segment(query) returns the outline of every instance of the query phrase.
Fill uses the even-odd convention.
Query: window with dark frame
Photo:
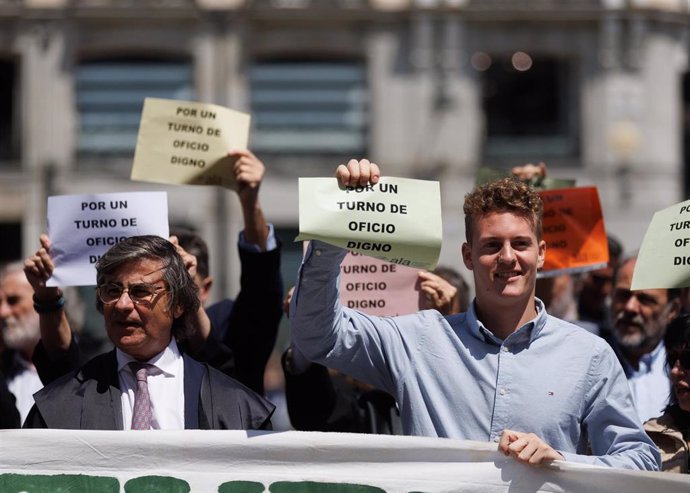
[[[364,62],[358,61],[281,59],[255,61],[249,72],[249,82],[252,119],[251,148],[257,152],[290,155],[329,154],[365,155],[367,145],[367,111],[366,72]]]
[[[113,156],[133,154],[136,144],[136,140],[144,99],[150,97],[186,100],[194,100],[193,67],[190,61],[129,58],[87,60],[81,62],[76,69],[76,101],[78,114],[79,132],[77,143],[77,151],[80,156],[108,155]]]
[[[9,60],[0,60],[0,161],[5,163],[17,161],[19,156],[19,119],[17,113],[19,99],[17,96],[17,83],[16,79],[18,70],[16,62]]]
[[[483,66],[480,77],[483,97],[483,108],[486,119],[485,155],[489,157],[528,157],[539,156],[543,158],[554,157],[576,157],[578,153],[578,128],[576,83],[572,61],[549,57],[532,57],[522,52],[518,52],[511,57],[487,57],[490,62]]]
[[[0,244],[0,263],[15,261],[22,259],[22,225],[18,222],[0,222],[0,236],[3,240]]]

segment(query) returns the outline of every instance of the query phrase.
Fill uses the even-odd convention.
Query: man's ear
[[[670,302],[669,310],[667,316],[667,324],[669,323],[679,315],[681,311],[681,300],[677,297]]]
[[[184,309],[179,305],[178,305],[174,308],[173,313],[173,319],[177,319],[178,318],[184,313]]]
[[[211,288],[213,284],[213,280],[212,276],[208,276],[202,279],[200,276],[197,276],[195,281],[199,289],[198,295],[201,302],[202,306],[205,306],[209,300]]]
[[[545,258],[546,247],[546,243],[543,239],[539,242],[538,249],[538,262],[537,266],[538,270],[542,268],[544,264]]]
[[[204,294],[206,297],[209,294],[213,284],[213,279],[211,276],[207,276],[209,277],[204,278],[201,283],[201,290]]]
[[[462,256],[465,267],[469,270],[473,270],[473,265],[471,251],[471,247],[466,241],[462,246]]]

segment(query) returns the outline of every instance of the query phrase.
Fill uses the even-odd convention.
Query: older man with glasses
[[[260,396],[224,374],[181,353],[176,342],[185,338],[189,320],[200,307],[197,289],[173,243],[157,236],[137,236],[114,245],[97,263],[97,308],[103,314],[107,335],[115,346],[114,350],[91,359],[82,367],[63,376],[34,395],[35,403],[24,425],[29,428],[96,429],[269,429],[274,406]],[[48,288],[44,284],[52,272],[52,262],[44,250],[26,260],[25,272],[35,291],[34,302],[42,324],[65,327],[66,322],[63,312],[64,300],[58,288]]]

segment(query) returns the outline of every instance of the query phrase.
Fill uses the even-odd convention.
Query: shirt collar
[[[646,371],[651,372],[653,368],[655,362],[661,359],[664,363],[666,359],[666,353],[664,343],[662,339],[654,349],[650,352],[643,355],[640,359],[640,363],[637,372],[641,372],[643,369],[643,364]],[[631,370],[635,371],[629,363],[628,364]]]
[[[653,351],[644,357],[648,357],[651,362],[652,361],[656,360],[660,357],[663,357],[665,359],[666,354],[665,347],[663,339],[659,341],[659,342]]]
[[[26,370],[30,370],[34,368],[33,364],[22,356],[19,352],[20,351],[15,351],[14,354],[14,361],[18,368],[22,371]]]
[[[540,334],[547,322],[547,315],[544,304],[540,299],[535,297],[534,300],[537,313],[536,317],[526,323],[507,338],[514,342],[518,342],[524,339],[528,339],[531,344]],[[477,338],[491,344],[502,345],[505,341],[496,336],[488,329],[483,324],[477,317],[474,300],[471,304],[467,313],[467,319],[470,332]]]
[[[176,363],[181,356],[174,338],[171,338],[169,345],[162,351],[149,360],[145,362],[155,367],[163,374],[167,377],[173,377],[177,375],[179,366]],[[118,372],[123,370],[130,362],[136,361],[136,359],[116,347],[116,353],[118,368]]]

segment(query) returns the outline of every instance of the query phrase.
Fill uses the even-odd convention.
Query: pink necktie
[[[150,365],[137,362],[128,363],[136,377],[137,383],[135,394],[131,430],[147,430],[151,428],[152,413],[147,381],[148,368]]]

